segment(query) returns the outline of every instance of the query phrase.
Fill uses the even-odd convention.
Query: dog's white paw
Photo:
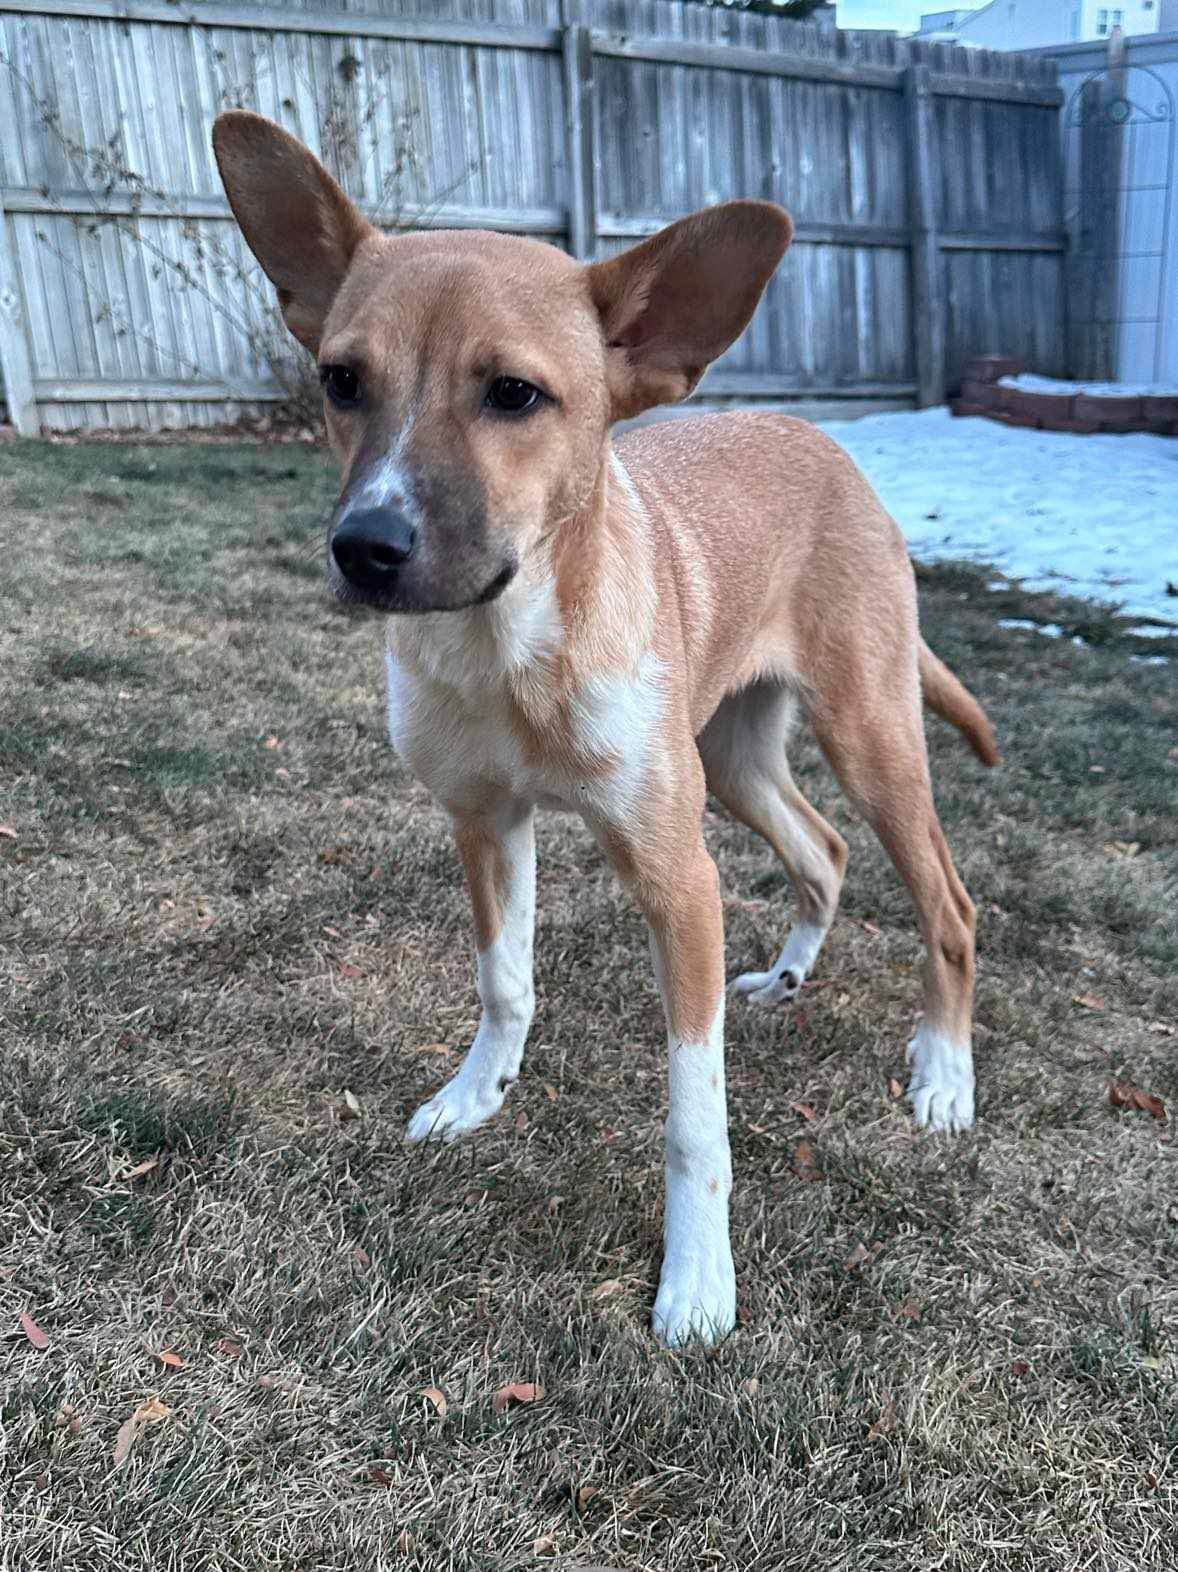
[[[729,985],[730,990],[747,996],[750,1002],[768,1006],[792,999],[796,996],[805,978],[805,972],[797,966],[788,966],[768,972],[747,972],[736,977]]]
[[[407,1139],[412,1142],[431,1140],[450,1141],[479,1127],[496,1114],[502,1106],[508,1083],[506,1079],[497,1090],[472,1080],[464,1081],[460,1072],[414,1113],[407,1126]]]
[[[974,1075],[970,1048],[952,1044],[944,1036],[920,1029],[908,1046],[907,1054],[911,1072],[907,1093],[918,1127],[960,1133],[974,1124]]]
[[[726,1240],[721,1248],[709,1247],[686,1252],[676,1259],[667,1258],[664,1262],[652,1317],[652,1327],[656,1337],[668,1347],[681,1347],[692,1343],[715,1344],[722,1340],[736,1324],[735,1275],[731,1254]]]

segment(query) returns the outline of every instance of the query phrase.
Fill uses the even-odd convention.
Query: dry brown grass
[[[0,1567],[106,1569],[622,1569],[1171,1569],[1175,1561],[1175,1159],[1171,1124],[1108,1106],[1114,1074],[1178,1104],[1177,1040],[1154,1029],[1178,1015],[1178,777],[1174,667],[1132,665],[1112,618],[1097,649],[1000,629],[977,575],[939,571],[923,588],[927,634],[990,706],[1009,761],[987,774],[939,724],[929,728],[949,839],[980,910],[979,1130],[967,1139],[917,1137],[892,1091],[916,1004],[919,950],[905,896],[871,836],[849,818],[812,750],[799,761],[806,789],[852,842],[845,906],[800,1009],[771,1016],[732,1006],[729,1039],[741,1328],[718,1352],[663,1353],[647,1334],[660,1236],[661,1022],[641,926],[576,824],[548,818],[541,829],[537,1019],[523,1078],[494,1125],[459,1147],[423,1153],[401,1145],[406,1115],[454,1066],[475,1022],[464,895],[440,814],[399,771],[383,739],[376,625],[333,608],[319,587],[317,511],[331,488],[322,459],[301,449],[4,446],[0,472],[8,609],[0,636],[0,824],[3,1050],[0,1066]],[[717,814],[707,826],[727,886],[731,969],[772,954],[785,923],[782,881],[765,848]],[[119,1426],[152,1395],[169,1409],[113,1468]],[[491,1394],[511,1380],[541,1382],[544,1400],[496,1415]],[[804,1137],[822,1178],[803,1183],[791,1159]],[[49,1335],[38,1351],[18,1325],[23,1310]]]

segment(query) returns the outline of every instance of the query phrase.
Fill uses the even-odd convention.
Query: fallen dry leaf
[[[516,1116],[514,1123],[514,1127],[517,1134],[522,1134],[526,1130],[529,1121],[525,1112],[521,1110]]]
[[[1131,858],[1135,856],[1140,850],[1140,843],[1115,840],[1104,844],[1103,849],[1111,854]]]
[[[796,1177],[804,1181],[817,1181],[822,1179],[823,1175],[821,1170],[815,1162],[813,1151],[809,1142],[802,1140],[797,1143],[794,1149],[792,1169]]]
[[[144,1160],[133,1167],[124,1175],[124,1179],[131,1179],[142,1175],[157,1167],[159,1163],[159,1157]]]
[[[217,1351],[229,1358],[235,1359],[241,1356],[243,1346],[231,1339],[222,1336],[214,1345]]]
[[[1109,1082],[1109,1099],[1112,1106],[1120,1108],[1131,1108],[1148,1113],[1156,1119],[1163,1120],[1167,1117],[1164,1103],[1160,1097],[1146,1092],[1128,1083],[1114,1081]]]
[[[790,1109],[796,1112],[805,1120],[809,1122],[815,1120],[817,1116],[813,1107],[809,1104],[798,1102],[791,1102],[789,1105]]]
[[[359,1100],[350,1089],[344,1089],[342,1096],[342,1103],[339,1109],[339,1116],[341,1120],[357,1120],[363,1117],[363,1111]]]
[[[73,1405],[67,1402],[62,1402],[57,1416],[58,1422],[66,1426],[74,1436],[81,1434],[82,1428],[81,1419]]]
[[[558,1099],[558,1093],[556,1088],[552,1084],[545,1083],[543,1089],[549,1101],[554,1102]]]
[[[184,1368],[185,1362],[178,1354],[171,1350],[166,1350],[156,1354],[156,1358],[164,1365],[170,1368],[179,1369]]]
[[[352,1259],[357,1268],[362,1271],[367,1270],[371,1263],[371,1259],[368,1253],[362,1247],[356,1246],[352,1253]]]
[[[880,1416],[869,1428],[866,1440],[871,1441],[889,1433],[896,1428],[897,1419],[894,1401],[890,1397],[886,1402]]]
[[[583,1515],[590,1502],[599,1492],[599,1488],[592,1485],[582,1485],[575,1492],[575,1503],[578,1513]]]
[[[537,1555],[548,1555],[555,1554],[557,1549],[556,1539],[550,1535],[544,1535],[534,1541],[532,1547],[533,1553]]]
[[[751,1398],[758,1394],[760,1383],[758,1377],[749,1377],[741,1383],[741,1389],[745,1394]]]
[[[868,1259],[869,1253],[865,1245],[859,1241],[848,1256],[844,1264],[846,1270],[855,1269]]]
[[[437,1054],[449,1056],[453,1051],[448,1045],[441,1043],[430,1043],[417,1048],[415,1051],[422,1054]]]
[[[902,1097],[903,1093],[903,1088],[899,1080],[893,1077],[889,1079],[888,1088],[890,1096],[894,1099],[898,1099]]]
[[[495,1413],[501,1414],[511,1405],[516,1403],[525,1404],[541,1401],[545,1395],[544,1388],[538,1384],[517,1382],[508,1384],[494,1393],[492,1400],[492,1406]]]
[[[341,976],[348,978],[357,978],[362,975],[362,971],[360,967],[350,962],[341,962],[338,969]]]
[[[265,749],[272,750],[279,748],[281,745],[280,739],[274,735],[270,735],[265,738],[263,745]]]
[[[903,1317],[915,1321],[919,1321],[921,1317],[921,1308],[918,1302],[910,1296],[898,1306],[895,1313],[897,1317]]]
[[[1095,1011],[1102,1011],[1106,1009],[1106,1002],[1101,998],[1091,994],[1073,995],[1073,1002],[1087,1009]]]
[[[448,1410],[448,1402],[443,1392],[435,1387],[428,1387],[421,1390],[419,1395],[430,1402],[439,1416],[444,1416]]]
[[[5,824],[0,826],[0,837],[12,839],[17,839],[17,832],[14,827]]]
[[[409,1533],[407,1529],[402,1529],[397,1540],[397,1548],[398,1552],[401,1556],[406,1557],[411,1553],[415,1542],[413,1538]]]
[[[598,1283],[591,1291],[590,1297],[594,1299],[604,1299],[619,1291],[623,1286],[620,1280],[610,1279]]]
[[[21,1312],[19,1316],[19,1323],[29,1342],[39,1350],[44,1350],[50,1347],[50,1338],[37,1324],[27,1312]]]
[[[168,1417],[171,1410],[156,1398],[152,1398],[139,1405],[119,1429],[113,1453],[113,1460],[116,1470],[124,1462],[142,1429],[147,1425],[157,1423]]]
[[[1025,1360],[1014,1360],[1011,1365],[1011,1372],[1017,1376],[1026,1376],[1030,1371],[1030,1366]]]
[[[370,1465],[368,1472],[370,1480],[375,1484],[383,1488],[390,1488],[394,1482],[393,1476],[378,1465]]]

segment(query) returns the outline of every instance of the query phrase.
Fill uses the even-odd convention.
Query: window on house
[[[1111,18],[1112,26],[1118,26],[1123,24],[1123,9],[1113,9],[1111,13]]]
[[[1107,8],[1100,8],[1097,12],[1097,18],[1096,29],[1098,36],[1103,36],[1107,35],[1109,28],[1109,14]]]

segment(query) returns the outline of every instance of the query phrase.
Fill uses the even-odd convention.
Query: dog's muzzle
[[[343,578],[360,593],[383,598],[389,596],[394,588],[399,570],[413,555],[416,543],[416,531],[402,514],[392,508],[366,508],[346,513],[337,525],[331,540],[331,553]]]

